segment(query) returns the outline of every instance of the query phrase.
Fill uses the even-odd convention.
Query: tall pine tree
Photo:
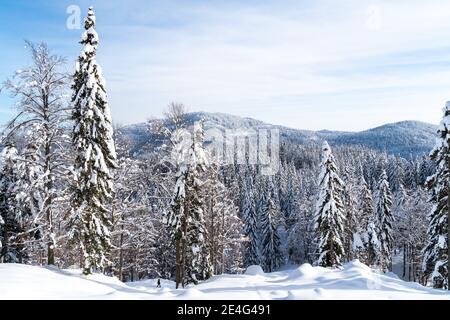
[[[333,267],[340,266],[345,253],[343,241],[344,227],[345,220],[342,196],[344,184],[337,174],[337,167],[329,145],[326,141],[323,146],[322,153],[321,171],[319,178],[320,189],[316,212],[315,223],[315,228],[319,241],[318,256],[317,264],[324,267]]]
[[[345,221],[344,228],[344,242],[346,254],[347,261],[351,261],[355,256],[355,252],[358,251],[354,247],[359,245],[360,240],[358,232],[357,209],[357,191],[356,184],[353,173],[347,163],[344,170],[344,179],[345,187],[344,185],[343,195],[342,199],[344,204]]]
[[[205,175],[208,164],[209,164],[206,152],[204,148],[204,138],[203,121],[194,123],[194,133],[192,146],[190,151],[188,175],[186,179],[187,207],[187,213],[188,215],[186,233],[186,238],[188,253],[186,261],[187,261],[187,281],[196,284],[201,280],[205,280],[212,276],[213,272],[209,250],[206,242],[208,238],[204,212],[204,201],[205,193],[203,188],[206,179]]]
[[[175,190],[172,198],[171,209],[164,218],[164,222],[167,226],[171,237],[176,247],[176,287],[184,286],[188,283],[197,283],[210,277],[213,273],[207,242],[208,237],[204,213],[204,197],[205,193],[203,189],[208,163],[207,155],[203,145],[204,141],[203,121],[194,124],[194,136],[190,140],[190,144],[186,144],[187,132],[183,130],[177,130],[173,132],[171,140],[173,147],[172,156],[176,163]]]
[[[358,211],[358,223],[361,234],[367,229],[368,224],[374,213],[373,201],[372,192],[369,187],[365,179],[363,177],[362,180],[359,192]]]
[[[277,270],[283,263],[283,255],[281,249],[281,243],[277,228],[277,224],[276,222],[278,217],[281,213],[270,195],[270,190],[274,187],[270,185],[269,190],[265,191],[262,198],[263,204],[261,215],[261,262],[263,267],[266,272],[272,272]]]
[[[8,145],[2,150],[1,157],[0,184],[0,263],[22,263],[25,252],[23,246],[20,245],[17,236],[23,231],[21,227],[22,214],[17,206],[15,189],[18,181],[17,164],[18,155],[17,150],[14,146]]]
[[[376,226],[375,215],[369,221],[367,225],[367,229],[364,238],[365,254],[364,258],[364,262],[369,266],[373,266],[377,263],[380,252],[380,243],[378,239],[378,230]]]
[[[392,253],[394,245],[393,230],[394,218],[392,212],[393,199],[388,180],[386,171],[383,170],[378,184],[375,213],[376,221],[376,225],[378,233],[378,237],[380,248],[380,253],[378,263],[381,268],[385,271],[392,271]]]
[[[258,220],[258,214],[254,202],[254,197],[251,177],[249,173],[244,182],[243,198],[242,203],[242,214],[244,225],[244,233],[247,239],[245,247],[245,266],[247,267],[253,265],[259,265],[260,261],[259,257]]]
[[[429,216],[429,225],[427,233],[428,242],[423,252],[423,268],[426,275],[432,279],[435,288],[445,288],[450,290],[450,279],[449,267],[450,245],[449,247],[450,231],[449,219],[450,213],[450,131],[450,102],[447,102],[444,112],[444,116],[438,131],[439,139],[437,144],[431,154],[431,158],[436,165],[436,172],[428,179],[427,184],[431,196],[430,199],[434,205],[432,211]]]
[[[72,87],[73,93],[72,99],[74,128],[73,133],[73,145],[76,152],[76,157],[74,165],[74,177],[75,183],[72,201],[73,214],[72,221],[72,235],[78,239],[82,250],[84,262],[83,270],[84,274],[90,274],[93,269],[104,269],[107,263],[106,256],[111,246],[110,233],[111,222],[109,206],[112,199],[113,189],[113,180],[110,170],[116,167],[116,155],[110,109],[107,101],[106,84],[102,75],[102,71],[96,60],[96,53],[100,38],[95,30],[96,19],[92,6],[85,21],[85,31],[82,36],[81,43],[84,47],[78,59]]]

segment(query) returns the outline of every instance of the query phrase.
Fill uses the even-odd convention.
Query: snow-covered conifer
[[[394,222],[394,218],[392,212],[393,199],[388,180],[387,175],[385,170],[383,170],[379,180],[376,198],[375,216],[376,218],[376,226],[378,233],[378,238],[380,246],[380,253],[378,263],[382,270],[387,271],[392,270],[392,252],[394,248],[393,228]]]
[[[252,181],[250,176],[246,178],[250,181],[244,181],[244,191],[242,203],[242,213],[241,213],[244,224],[244,233],[247,238],[245,249],[245,266],[259,265],[260,261],[259,254],[259,242],[258,215],[254,203],[254,198]]]
[[[290,218],[294,220],[293,226],[289,229],[289,233],[286,246],[286,251],[290,262],[297,264],[309,263],[313,263],[313,257],[315,250],[315,246],[314,237],[315,239],[314,223],[315,205],[317,190],[316,180],[311,171],[306,175],[298,176],[299,191],[299,197],[297,200],[297,204],[298,208],[294,211],[296,213]]]
[[[207,230],[206,226],[203,205],[204,207],[204,198],[203,185],[205,180],[204,175],[209,164],[207,155],[203,145],[204,141],[204,136],[203,121],[194,123],[193,141],[189,157],[189,168],[186,180],[187,206],[187,222],[186,237],[187,247],[189,252],[187,258],[187,272],[188,282],[198,283],[198,281],[208,279],[213,273],[209,252],[206,244],[207,236]]]
[[[427,244],[423,252],[423,268],[426,275],[430,277],[433,282],[434,287],[450,289],[449,280],[450,277],[449,268],[450,261],[449,256],[449,233],[450,228],[449,224],[450,208],[450,188],[449,184],[450,178],[450,102],[447,102],[444,111],[444,115],[439,128],[439,136],[437,144],[431,154],[431,158],[436,165],[436,172],[428,179],[427,184],[430,195],[430,200],[434,205],[429,217],[429,225],[427,234],[428,238]]]
[[[96,19],[93,9],[89,8],[88,15],[85,21],[85,31],[82,36],[81,42],[83,49],[78,59],[72,87],[73,91],[72,101],[73,111],[72,117],[74,122],[73,137],[73,146],[76,152],[76,157],[74,165],[74,179],[75,183],[72,201],[73,213],[71,223],[72,230],[71,235],[77,238],[82,249],[84,262],[83,270],[85,274],[90,274],[93,269],[104,269],[107,264],[107,254],[111,246],[110,235],[111,220],[109,207],[113,196],[113,178],[110,170],[116,167],[116,155],[110,109],[107,101],[106,84],[102,75],[102,71],[96,60],[96,53],[100,38],[95,30]]]
[[[368,184],[363,177],[361,183],[359,192],[358,211],[357,218],[358,216],[358,223],[360,228],[360,232],[364,233],[367,228],[369,221],[372,217],[374,213],[373,201],[372,192],[369,187]]]
[[[297,204],[298,188],[296,176],[296,169],[293,163],[292,163],[282,165],[281,179],[282,177],[282,189],[280,203],[280,207],[281,211],[284,215],[284,219],[286,223],[286,228],[289,229],[293,226],[294,222],[295,211],[297,208]]]
[[[359,247],[359,241],[357,213],[357,190],[356,183],[353,172],[351,170],[349,165],[347,164],[344,169],[343,181],[345,183],[343,191],[343,201],[345,218],[344,237],[344,242],[346,254],[346,260],[349,261],[353,260],[354,256],[354,246]],[[355,238],[358,243],[354,243]]]
[[[193,137],[186,141],[186,131],[182,130],[174,131],[171,139],[173,151],[171,157],[176,171],[174,193],[172,197],[171,210],[166,214],[164,221],[169,229],[169,233],[176,247],[176,281],[177,287],[207,279],[212,275],[212,268],[207,243],[207,230],[205,221],[204,204],[206,172],[209,162],[208,157],[203,145],[204,139],[203,122],[198,122],[194,124]]]
[[[270,196],[266,191],[263,197],[263,209],[261,213],[261,264],[266,272],[272,272],[277,270],[283,263],[283,255],[282,255],[280,238],[278,234],[277,225],[277,216],[281,213]]]
[[[17,150],[13,145],[8,145],[2,150],[1,157],[0,184],[0,214],[1,218],[0,229],[0,263],[23,263],[27,255],[26,249],[23,245],[22,240],[19,235],[24,232],[22,223],[25,218],[17,204],[16,195],[16,186],[18,182],[17,160],[18,158]]]
[[[345,253],[344,248],[343,239],[345,218],[344,213],[344,209],[342,199],[342,195],[344,184],[338,175],[334,157],[331,152],[329,144],[325,141],[322,151],[321,171],[319,176],[320,186],[315,219],[315,228],[319,241],[318,256],[317,264],[324,267],[333,267],[340,266]]]
[[[369,221],[367,225],[367,229],[364,235],[365,257],[363,257],[365,263],[369,266],[373,266],[377,263],[380,252],[380,243],[378,237],[378,231],[377,226],[374,215]]]

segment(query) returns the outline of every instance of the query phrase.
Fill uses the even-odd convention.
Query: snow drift
[[[60,299],[64,300],[73,299],[93,300],[116,299],[159,299],[260,300],[283,299],[301,300],[330,299],[346,300],[365,299],[450,299],[449,292],[424,287],[416,283],[409,283],[401,280],[393,274],[379,274],[357,261],[345,265],[342,269],[331,270],[306,264],[297,268],[271,273],[262,273],[259,268],[254,266],[245,275],[223,275],[217,276],[197,286],[190,286],[186,289],[176,290],[173,282],[162,280],[162,288],[156,288],[156,280],[147,280],[125,284],[114,278],[98,274],[90,276],[83,276],[80,270],[59,270],[55,268],[10,264],[0,264],[0,299]]]

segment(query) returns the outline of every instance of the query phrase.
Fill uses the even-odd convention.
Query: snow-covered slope
[[[436,137],[437,126],[417,121],[407,121],[386,125],[365,131],[361,132],[313,131],[295,129],[268,124],[258,120],[221,113],[196,112],[188,114],[188,123],[191,124],[201,119],[205,119],[205,129],[214,128],[221,130],[230,129],[280,129],[281,141],[296,144],[316,143],[319,147],[325,139],[332,145],[359,145],[382,151],[386,151],[392,154],[400,155],[406,158],[418,156],[429,153],[434,146]],[[122,127],[121,131],[132,143],[134,152],[139,152],[147,144],[158,144],[157,138],[150,133],[148,124],[138,124]]]
[[[148,280],[126,284],[122,283],[117,279],[100,275],[85,277],[77,270],[58,270],[54,268],[47,268],[9,264],[0,264],[0,299],[93,299],[97,300],[110,299],[170,299],[235,300],[308,299],[352,299],[450,299],[450,293],[423,287],[416,283],[408,283],[399,279],[394,275],[385,275],[377,274],[357,260],[346,265],[340,270],[330,270],[305,264],[300,267],[268,274],[263,273],[259,267],[253,266],[243,275],[225,275],[217,276],[197,286],[192,286],[182,290],[175,290],[173,282],[163,280],[161,289],[156,288],[156,280]]]
[[[380,127],[357,133],[344,133],[331,135],[328,139],[331,143],[337,144],[356,145],[362,145],[374,149],[382,151],[386,151],[393,154],[399,154],[408,157],[409,155],[414,156],[422,154],[428,155],[435,143],[436,138],[437,126],[417,121],[405,121],[386,125]]]

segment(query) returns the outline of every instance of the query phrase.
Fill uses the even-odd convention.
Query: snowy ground
[[[175,290],[173,281],[162,281],[162,289],[156,289],[156,280],[149,280],[125,284],[116,279],[100,275],[85,277],[77,270],[62,270],[21,265],[0,264],[0,299],[137,299],[173,299],[248,300],[289,299],[299,300],[304,299],[312,300],[317,299],[450,299],[450,294],[446,292],[423,287],[415,283],[406,283],[393,274],[385,275],[377,274],[361,263],[355,261],[346,265],[340,270],[331,270],[311,266],[306,264],[300,267],[268,274],[264,274],[259,267],[250,267],[244,275],[228,275],[216,276],[200,285],[182,290]]]

